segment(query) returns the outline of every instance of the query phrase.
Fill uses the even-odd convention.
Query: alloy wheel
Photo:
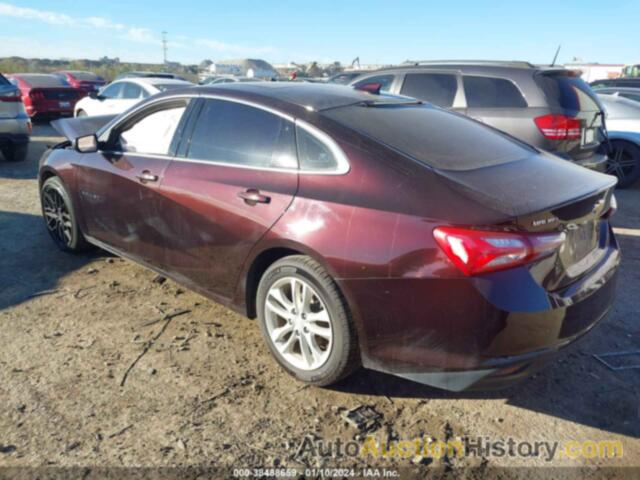
[[[307,371],[314,370],[325,364],[330,354],[333,341],[333,330],[330,314],[320,296],[311,284],[298,277],[285,277],[276,281],[269,289],[264,307],[267,331],[271,341],[284,360],[296,368]]]
[[[621,180],[626,178],[636,166],[636,160],[634,157],[633,153],[623,146],[619,145],[614,148],[609,157],[607,164],[606,173],[617,176]]]
[[[69,210],[61,194],[55,188],[46,188],[43,194],[42,202],[43,204],[43,212],[48,229],[58,243],[67,247],[71,245],[73,238],[73,224]]]

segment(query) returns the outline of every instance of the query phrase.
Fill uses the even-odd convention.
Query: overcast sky
[[[294,61],[340,61],[348,64],[357,56],[364,63],[395,63],[410,59],[515,59],[543,63],[551,62],[558,44],[562,44],[559,62],[567,62],[578,56],[584,61],[606,63],[640,63],[640,0],[620,0],[610,5],[601,1],[546,1],[509,2],[401,0],[290,1],[286,0],[190,0],[186,1],[150,0],[25,0],[0,3],[0,56],[79,58],[119,57],[124,61],[162,62],[161,31],[168,31],[169,60],[198,64],[203,59],[219,60],[242,57],[262,58],[275,63]]]

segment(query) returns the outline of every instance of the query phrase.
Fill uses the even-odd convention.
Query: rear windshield
[[[68,82],[65,80],[53,75],[20,75],[20,78],[30,85],[31,87],[42,88],[46,88],[65,87],[69,86]]]
[[[187,83],[183,84],[154,84],[154,86],[158,89],[163,92],[165,91],[188,86],[188,84]]]
[[[565,74],[543,74],[536,77],[537,82],[543,91],[552,108],[560,108],[571,112],[588,111],[599,111],[601,110],[594,92],[585,81],[578,77],[569,76]]]
[[[388,106],[375,107],[349,106],[326,111],[324,115],[348,127],[404,153],[427,165],[438,169],[462,171],[494,166],[519,160],[531,155],[532,150],[484,125],[459,115],[429,106],[414,105]]]
[[[102,81],[103,79],[99,76],[91,72],[71,72],[71,73],[74,77],[80,81]]]

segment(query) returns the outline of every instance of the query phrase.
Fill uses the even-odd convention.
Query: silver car
[[[27,155],[28,145],[32,127],[31,122],[26,112],[23,104],[20,90],[6,79],[1,73],[0,76],[0,151],[6,160],[11,161],[20,161],[25,159]]]
[[[431,61],[419,62],[373,71],[356,78],[350,85],[375,93],[375,90],[412,97],[471,117],[503,131],[538,148],[549,151],[574,163],[597,170],[605,170],[606,156],[600,153],[600,143],[607,138],[602,123],[602,110],[593,91],[579,76],[579,72],[557,67],[539,67],[526,62],[474,61]]]
[[[606,123],[609,139],[609,158],[607,164],[607,172],[618,177],[618,186],[623,188],[633,185],[640,177],[640,103],[618,95],[602,94],[598,89],[598,95],[600,102],[606,110]]]

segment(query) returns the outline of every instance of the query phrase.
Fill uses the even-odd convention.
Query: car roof
[[[372,73],[417,71],[424,70],[452,70],[463,71],[469,74],[478,74],[489,73],[507,76],[511,74],[524,75],[529,75],[536,72],[561,72],[571,70],[561,66],[537,65],[522,61],[500,61],[466,60],[447,60],[443,61],[433,61],[405,62],[404,64],[386,67],[376,70],[363,72],[363,76]]]
[[[298,107],[310,111],[318,111],[366,102],[383,101],[392,103],[399,102],[416,101],[407,97],[388,95],[375,95],[346,86],[321,83],[291,82],[237,82],[231,83],[199,86],[183,90],[172,90],[171,94],[189,93],[193,94],[194,90],[202,94],[219,95],[227,95],[233,98],[243,99],[260,103],[269,106],[284,108]]]

